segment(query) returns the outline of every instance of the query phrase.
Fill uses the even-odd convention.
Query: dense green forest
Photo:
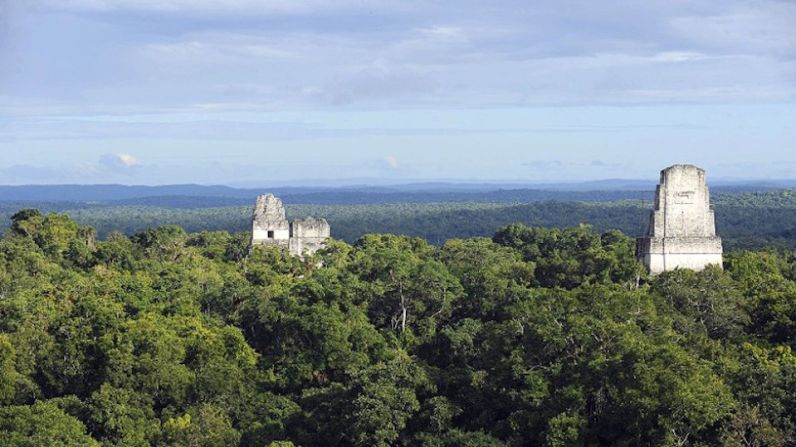
[[[438,246],[406,235],[367,234],[350,243],[337,240],[313,257],[302,260],[275,249],[247,249],[247,234],[221,231],[189,233],[173,224],[97,240],[95,231],[63,215],[26,210],[15,214],[0,244],[0,446],[430,446],[796,446],[796,256],[792,251],[736,251],[725,257],[725,269],[679,270],[648,278],[634,258],[634,240],[617,230],[597,231],[587,225],[557,230],[509,224],[487,238],[452,239]]]
[[[287,203],[287,209],[290,217],[321,216],[330,221],[333,237],[352,243],[366,233],[389,233],[420,237],[435,245],[441,245],[451,238],[490,237],[496,228],[518,222],[531,226],[566,228],[588,222],[599,232],[617,228],[632,237],[644,234],[652,205],[651,200],[581,201],[542,200],[524,203],[480,202],[329,204]],[[141,198],[137,205],[82,203],[48,203],[0,202],[0,221],[10,226],[10,217],[23,206],[33,205],[43,210],[66,213],[80,223],[95,228],[101,240],[115,230],[131,235],[144,229],[168,224],[176,224],[191,232],[222,230],[232,232],[249,231],[251,212],[251,203],[228,207],[214,207],[216,201],[200,198],[182,197],[177,201],[173,198]],[[761,192],[721,192],[714,195],[718,233],[723,237],[725,249],[759,249],[770,246],[796,250],[796,193],[792,189]],[[612,197],[609,193],[589,192],[583,196],[606,199]],[[508,197],[521,196],[520,192],[503,191]],[[638,195],[643,193],[620,191],[615,194]],[[171,206],[153,206],[140,204],[167,204]]]

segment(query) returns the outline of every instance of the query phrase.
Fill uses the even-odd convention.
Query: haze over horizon
[[[773,0],[603,2],[567,1],[519,2],[430,1],[204,0],[0,0],[0,184],[274,184],[378,179],[382,184],[436,180],[478,182],[566,182],[608,179],[656,179],[661,168],[676,163],[694,163],[707,170],[709,179],[795,179],[796,171],[796,3]]]
[[[583,191],[654,190],[658,177],[651,177],[646,179],[634,178],[610,178],[582,180],[541,180],[537,181],[517,179],[433,179],[355,178],[321,179],[293,179],[231,182],[201,182],[197,181],[164,183],[109,182],[101,183],[82,182],[50,183],[28,183],[0,184],[0,188],[38,188],[79,187],[168,188],[172,187],[227,188],[234,190],[254,190],[272,188],[290,190],[295,189],[322,190],[352,190],[373,191],[394,189],[395,190],[426,192],[460,190],[487,191],[528,189],[533,190],[577,190]],[[775,188],[796,188],[796,178],[756,178],[721,177],[707,179],[710,187],[740,187],[750,190],[759,187],[766,189]],[[199,190],[190,194],[196,195]]]

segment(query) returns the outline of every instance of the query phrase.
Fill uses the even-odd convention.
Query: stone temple
[[[330,227],[326,219],[309,217],[288,222],[282,201],[271,194],[258,196],[254,210],[252,221],[252,235],[251,246],[260,245],[286,247],[290,253],[296,256],[302,256],[306,254],[311,254],[323,247],[330,236]]]
[[[649,227],[645,236],[637,240],[637,256],[649,270],[652,275],[678,268],[701,270],[709,264],[722,265],[722,240],[716,235],[714,213],[710,203],[709,192],[705,180],[705,171],[695,166],[678,164],[667,168],[662,171],[656,191],[655,205],[650,217]]]

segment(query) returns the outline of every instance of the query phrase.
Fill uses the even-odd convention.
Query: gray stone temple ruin
[[[706,184],[704,170],[692,165],[681,165],[677,164],[661,171],[660,182],[657,186],[654,209],[650,215],[649,227],[645,236],[637,240],[637,256],[653,275],[678,268],[701,270],[709,264],[722,265],[722,241],[716,234],[714,212],[710,204],[709,190]]]
[[[288,222],[285,209],[281,200],[272,194],[258,196],[252,218],[252,236],[251,245],[279,246],[287,248],[292,255],[299,256],[306,254],[311,254],[323,247],[330,236],[330,227],[326,219],[309,217]]]

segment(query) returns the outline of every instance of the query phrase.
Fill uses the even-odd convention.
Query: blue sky
[[[712,178],[796,178],[796,2],[772,0],[521,1],[225,0],[0,0],[0,184],[61,183],[155,184],[176,183],[272,184],[290,182],[347,181],[402,182],[435,179],[470,181],[558,181],[609,178],[656,178],[659,169],[679,161],[700,164]]]

